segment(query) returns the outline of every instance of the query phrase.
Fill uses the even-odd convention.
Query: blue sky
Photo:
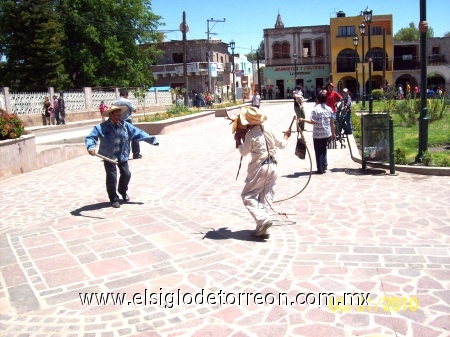
[[[225,44],[232,40],[236,42],[235,53],[248,54],[251,49],[255,50],[263,39],[263,29],[273,28],[279,11],[286,27],[318,25],[325,25],[329,24],[330,17],[335,17],[337,11],[344,11],[347,16],[356,16],[368,6],[372,10],[374,15],[381,14],[393,14],[393,32],[395,33],[400,29],[408,26],[411,21],[417,25],[420,17],[420,0],[321,0],[317,1],[305,0],[290,1],[260,0],[241,1],[235,0],[216,1],[212,0],[152,0],[152,11],[156,14],[161,16],[166,25],[158,28],[162,30],[177,30],[166,34],[168,40],[182,40],[182,35],[178,28],[182,20],[183,11],[186,11],[186,18],[189,28],[186,39],[206,39],[207,19],[225,20],[225,23],[210,23],[210,32],[218,34],[210,37],[221,39]],[[434,37],[440,37],[450,30],[450,0],[427,0],[427,21],[434,31]]]

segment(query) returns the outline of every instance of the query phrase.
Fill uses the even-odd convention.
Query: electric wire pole
[[[216,20],[212,18],[211,19],[207,19],[207,49],[208,69],[208,91],[212,93],[211,86],[211,54],[210,35],[216,35],[215,33],[211,33],[210,30],[209,23],[212,22],[216,23],[221,22],[225,22],[225,18],[222,20]],[[212,29],[214,26],[210,28]]]

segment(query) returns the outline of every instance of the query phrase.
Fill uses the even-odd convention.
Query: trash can
[[[366,114],[362,116],[361,124],[362,130],[361,134],[362,138],[362,168],[365,169],[367,162],[384,163],[389,162],[391,174],[395,174],[395,168],[393,146],[394,143],[393,138],[393,124],[391,116],[388,114]]]

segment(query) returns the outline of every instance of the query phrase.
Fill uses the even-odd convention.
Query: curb
[[[446,167],[430,167],[419,164],[417,165],[395,165],[395,171],[416,174],[424,175],[443,176],[450,176],[450,168]],[[349,148],[352,160],[362,165],[362,159],[360,153],[353,135],[347,135],[347,141]],[[386,164],[366,162],[367,165],[373,167],[388,170],[390,169],[390,165]]]

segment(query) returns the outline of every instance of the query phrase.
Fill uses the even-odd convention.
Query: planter
[[[0,180],[9,178],[15,175],[32,171],[37,169],[37,160],[35,140],[35,135],[24,135],[22,137],[10,140],[0,141]]]

